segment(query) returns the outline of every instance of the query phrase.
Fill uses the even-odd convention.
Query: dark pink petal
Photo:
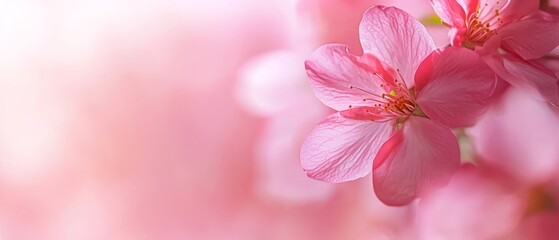
[[[449,30],[448,35],[448,36],[450,40],[450,44],[453,46],[462,46],[462,42],[463,42],[465,38],[464,35],[467,29],[465,28],[457,28],[453,27]]]
[[[464,48],[456,47],[450,47],[445,49],[434,51],[420,66],[416,75],[416,90],[417,94],[416,101],[426,115],[434,121],[445,125],[452,128],[467,126],[473,124],[478,117],[485,111],[486,107],[490,101],[496,86],[496,75],[482,60],[475,52]]]
[[[466,14],[465,9],[466,6],[470,7],[470,2],[466,3],[462,1],[462,4],[461,4],[455,0],[430,0],[431,5],[432,5],[435,12],[441,19],[445,23],[454,27],[458,28],[465,27]]]
[[[371,172],[373,160],[381,146],[392,134],[393,124],[390,122],[377,122],[351,119],[343,117],[340,113],[336,113],[329,116],[314,128],[303,143],[301,151],[301,165],[309,177],[323,181],[334,182],[342,182],[352,180],[365,176]]]
[[[308,75],[311,79],[311,87],[316,97],[326,105],[338,111],[348,109],[350,105],[355,106],[364,106],[371,105],[363,102],[363,98],[370,98],[372,92],[381,95],[383,91],[380,87],[381,82],[375,82],[373,73],[377,65],[371,64],[379,60],[374,61],[372,56],[363,57],[364,61],[353,55],[347,51],[347,46],[338,44],[331,44],[322,46],[315,51],[305,63],[305,67]]]
[[[535,59],[540,58],[551,51],[559,45],[559,17],[542,11],[539,11],[519,21],[508,24],[499,31],[502,41],[502,47],[511,52],[513,52],[525,59]]]
[[[516,236],[519,236],[518,240],[519,239],[551,240],[555,240],[559,234],[559,212],[555,209],[549,211],[543,211],[532,214],[525,217],[516,230]],[[554,207],[558,203],[556,201],[551,203]]]
[[[524,60],[514,55],[510,54],[500,55],[502,54],[495,54],[482,57],[484,60],[493,70],[497,75],[515,87],[524,91],[536,98],[550,103],[556,106],[559,106],[559,95],[558,80],[554,72],[544,66],[533,60]]]
[[[480,56],[491,55],[496,53],[497,52],[502,52],[501,45],[501,39],[499,34],[496,34],[491,37],[480,47],[475,47],[474,51],[478,53]]]
[[[435,49],[435,45],[433,40],[423,25],[411,15],[397,8],[380,6],[376,6],[369,9],[364,15],[361,23],[359,29],[362,47],[365,53],[370,53],[388,66],[395,69],[400,69],[403,78],[410,88],[413,82],[413,77],[417,68],[421,62],[429,53]]]
[[[412,201],[423,189],[444,184],[448,181],[453,173],[458,169],[460,164],[458,143],[455,137],[449,129],[444,126],[425,118],[411,116],[400,131],[396,132],[382,147],[374,160],[373,177],[374,190],[379,199],[387,205],[403,205]]]

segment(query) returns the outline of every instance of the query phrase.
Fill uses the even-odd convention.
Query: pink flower
[[[492,69],[502,78],[514,86],[528,91],[542,100],[546,100],[555,105],[559,105],[559,96],[557,84],[557,78],[553,72],[535,61],[551,51],[559,44],[559,17],[539,10],[540,1],[534,0],[431,0],[434,10],[451,29],[449,33],[452,45],[475,49]]]
[[[434,43],[423,26],[410,15],[394,7],[375,6],[366,12],[360,25],[360,34],[364,55],[359,57],[350,54],[345,45],[333,44],[321,46],[305,63],[314,94],[326,105],[340,112],[329,116],[312,130],[303,144],[301,151],[301,164],[309,177],[330,182],[343,182],[362,177],[373,171],[373,183],[375,191],[380,200],[389,205],[403,205],[413,200],[424,186],[433,184],[437,185],[446,181],[459,166],[459,151],[456,138],[448,128],[472,124],[482,112],[484,106],[489,100],[495,84],[495,76],[476,54],[467,50],[453,47],[435,51]]]

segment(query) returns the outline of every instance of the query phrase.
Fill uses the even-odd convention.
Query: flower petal
[[[454,27],[460,28],[465,26],[466,13],[465,12],[466,7],[470,7],[470,4],[464,2],[461,4],[455,0],[429,0],[436,14],[441,18],[443,22]]]
[[[470,15],[475,13],[479,4],[480,0],[457,0],[457,1],[462,7],[465,10],[466,16],[470,16]]]
[[[329,116],[312,130],[302,145],[301,154],[301,165],[309,177],[323,181],[334,182],[343,182],[356,179],[365,176],[371,172],[372,166],[372,161],[383,143],[389,138],[392,133],[393,125],[391,122],[376,122],[351,119],[343,117],[338,112]]]
[[[366,106],[371,104],[364,103],[362,99],[370,97],[370,92],[380,95],[383,91],[380,87],[380,83],[374,81],[375,78],[373,74],[380,63],[371,56],[359,57],[355,56],[348,52],[347,46],[338,44],[330,44],[322,46],[315,51],[305,63],[305,67],[308,75],[311,79],[311,87],[316,97],[326,105],[336,110],[340,111],[350,108],[349,105],[356,106]]]
[[[506,25],[499,33],[502,39],[502,47],[507,50],[515,53],[519,55],[524,59],[535,59],[540,58],[551,51],[559,45],[559,16],[552,15],[542,11],[539,11],[519,21]]]
[[[555,106],[559,106],[559,95],[558,80],[555,74],[544,66],[533,60],[525,60],[521,59],[515,55],[509,54],[495,54],[491,55],[483,56],[484,61],[494,70],[497,75],[515,87],[527,92],[534,97],[540,100],[547,101]]]
[[[359,29],[362,47],[365,53],[369,53],[376,57],[391,68],[400,69],[400,72],[408,87],[412,87],[413,77],[417,68],[421,62],[429,53],[435,49],[434,41],[422,24],[411,15],[395,7],[376,6],[369,9],[364,15],[361,23]]]
[[[473,124],[478,117],[484,112],[486,107],[490,101],[496,87],[497,79],[495,74],[482,60],[475,52],[464,48],[456,47],[450,47],[445,49],[433,52],[420,66],[416,75],[416,89],[417,93],[416,102],[427,116],[433,120],[452,128],[467,126]]]
[[[483,6],[487,4],[494,7],[494,9],[501,9],[499,15],[503,24],[507,24],[511,22],[516,21],[530,14],[535,12],[539,10],[540,0],[503,0],[499,1],[491,0],[480,0],[479,7]]]
[[[394,116],[390,114],[386,114],[388,113],[383,108],[375,107],[355,107],[357,108],[352,108],[347,110],[341,111],[340,114],[344,117],[357,120],[363,120],[382,121],[386,121],[394,118]]]
[[[411,116],[400,131],[396,132],[382,147],[374,160],[373,179],[374,190],[379,199],[387,205],[403,205],[411,202],[424,188],[445,184],[459,167],[460,163],[458,142],[455,137],[449,129],[426,118]]]

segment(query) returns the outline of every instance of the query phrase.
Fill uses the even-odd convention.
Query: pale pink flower
[[[482,239],[498,239],[509,234],[521,220],[526,208],[525,197],[523,190],[517,188],[503,179],[493,174],[482,171],[473,166],[465,165],[454,175],[447,186],[429,193],[419,201],[417,209],[417,217],[414,225],[417,232],[415,239],[432,240],[454,239],[459,240]]]
[[[486,113],[473,128],[468,130],[474,148],[479,155],[483,164],[507,173],[525,185],[536,185],[544,183],[556,178],[559,173],[559,137],[559,114],[547,106],[529,97],[519,90],[513,88],[504,94],[501,100]]]
[[[555,48],[559,43],[559,17],[550,14],[539,10],[539,0],[430,0],[434,9],[444,22],[451,27],[449,34],[452,45],[465,47],[476,50],[484,60],[500,77],[514,86],[525,90],[542,100],[546,100],[555,105],[559,105],[559,99],[557,79],[553,72],[534,60],[540,58]]]
[[[494,88],[494,75],[475,53],[461,48],[451,48],[435,51],[434,43],[423,26],[410,15],[394,7],[375,6],[366,12],[360,26],[361,41],[365,55],[358,57],[350,54],[345,45],[333,44],[321,46],[305,63],[314,93],[323,103],[339,112],[329,116],[313,129],[303,144],[301,151],[302,167],[310,177],[328,182],[341,182],[363,177],[373,171],[373,182],[375,191],[380,200],[390,205],[401,205],[411,202],[425,185],[443,182],[459,167],[459,151],[456,138],[448,128],[472,124],[482,111]]]
[[[446,187],[429,192],[419,201],[417,208],[417,217],[411,230],[414,238],[427,240],[450,239],[478,239],[521,240],[528,239],[533,240],[556,239],[559,233],[559,213],[556,207],[559,202],[559,197],[556,184],[548,183],[538,186],[528,186],[521,184],[517,180],[495,168],[489,168],[483,165],[478,168],[468,164],[462,167],[453,177]]]

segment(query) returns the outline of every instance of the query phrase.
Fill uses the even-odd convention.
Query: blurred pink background
[[[282,0],[144,1],[64,1],[0,1],[0,240],[81,239],[450,239],[437,234],[446,219],[444,207],[461,199],[452,186],[466,184],[462,178],[471,177],[483,182],[495,178],[476,177],[467,170],[448,188],[419,204],[396,208],[382,205],[373,194],[370,177],[338,185],[308,179],[299,166],[299,146],[310,129],[330,111],[314,98],[308,87],[303,62],[316,47],[329,42],[347,43],[353,53],[360,53],[357,29],[362,13],[374,4],[397,5],[427,23],[434,16],[427,1],[321,0]],[[516,195],[522,193],[503,190],[500,181],[475,191],[469,205],[455,214],[471,214],[471,208],[483,212],[483,206],[474,204],[478,200],[506,207],[491,214],[499,219],[519,215],[525,204]],[[549,175],[557,174],[559,151],[546,154],[549,164],[542,163],[523,176],[542,176],[540,169]],[[481,223],[468,225],[469,229],[491,228],[485,236],[495,237],[506,230],[516,229],[517,222],[488,227]],[[447,28],[427,24],[440,47],[447,45]],[[557,131],[556,113],[543,113]],[[436,206],[429,216],[420,214]],[[555,134],[546,141],[556,143]],[[528,233],[520,228],[518,236]],[[503,156],[493,151],[491,157]],[[478,139],[489,139],[481,133]],[[554,212],[550,218],[559,219]]]

